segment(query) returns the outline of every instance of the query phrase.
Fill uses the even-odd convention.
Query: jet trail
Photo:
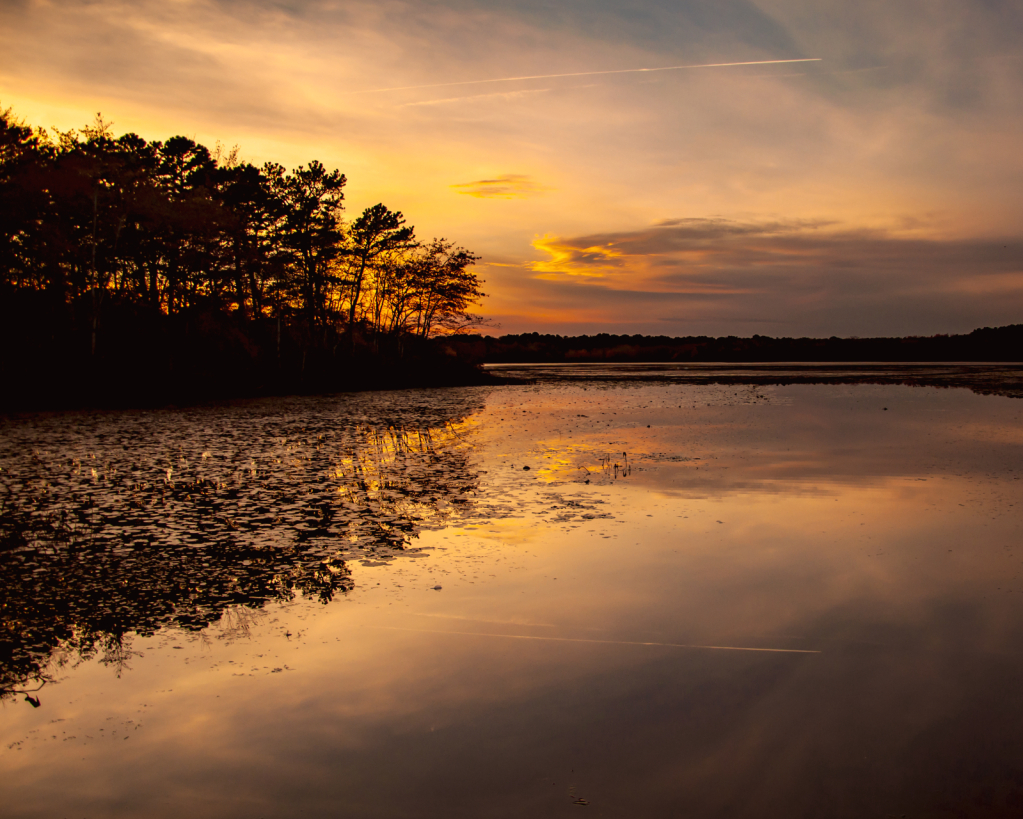
[[[470,85],[475,84],[500,83],[530,80],[636,73],[646,73],[703,68],[760,65],[796,63],[820,61],[824,58],[801,58],[791,59],[752,61],[708,64],[697,64],[650,68],[624,69],[524,76],[451,82],[410,86],[382,88],[351,92],[353,94],[364,94]]]
[[[433,634],[484,637],[538,641],[588,643],[595,644],[653,646],[693,649],[778,653],[809,654],[821,654],[819,650],[706,645],[697,645],[656,642],[645,642],[542,636],[439,630],[435,630],[382,626],[375,626],[379,629]]]

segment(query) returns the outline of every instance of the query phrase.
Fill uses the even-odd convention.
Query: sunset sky
[[[681,0],[450,0],[435,2],[292,0],[0,0],[0,104],[30,124],[65,129],[85,125],[100,111],[118,134],[131,130],[153,140],[181,133],[209,145],[238,146],[243,160],[297,166],[315,158],[346,173],[349,217],[379,201],[404,212],[421,237],[446,236],[481,255],[491,332],[818,335],[932,334],[1023,322],[1023,5],[1016,0]]]

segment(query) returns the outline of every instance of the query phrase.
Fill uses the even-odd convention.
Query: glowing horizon
[[[480,254],[488,298],[481,310],[501,326],[492,332],[540,330],[718,334],[887,335],[950,333],[1019,321],[1023,310],[1023,236],[1015,215],[1023,210],[1023,92],[1022,13],[1015,16],[971,6],[955,24],[914,1],[898,9],[849,8],[840,2],[722,0],[711,8],[691,0],[666,7],[653,0],[622,7],[612,0],[538,8],[524,0],[500,5],[484,0],[428,7],[400,2],[385,19],[376,5],[356,0],[341,7],[314,0],[283,9],[267,0],[203,0],[70,3],[60,9],[35,1],[0,10],[0,104],[39,127],[77,128],[101,111],[119,133],[132,130],[151,140],[182,133],[208,145],[239,146],[243,160],[297,166],[316,159],[347,174],[346,211],[351,218],[378,201],[403,212],[422,238],[442,235]],[[605,248],[603,268],[585,255],[593,247]]]

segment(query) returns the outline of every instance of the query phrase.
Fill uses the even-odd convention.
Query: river
[[[691,383],[593,370],[581,377],[553,370],[531,384],[240,401],[197,408],[16,416],[0,420],[0,637],[0,802],[6,817],[392,817],[719,816],[723,817],[1012,816],[1023,814],[1023,521],[1023,400],[962,389],[886,384]]]

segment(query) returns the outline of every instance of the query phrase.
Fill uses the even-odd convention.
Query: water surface
[[[1023,598],[1019,477],[1023,402],[1009,397],[902,385],[694,384],[603,376],[581,380],[547,378],[533,385],[283,399],[188,410],[8,418],[0,429],[0,484],[3,494],[0,797],[9,816],[558,816],[583,811],[602,816],[1014,816],[1023,811]]]

